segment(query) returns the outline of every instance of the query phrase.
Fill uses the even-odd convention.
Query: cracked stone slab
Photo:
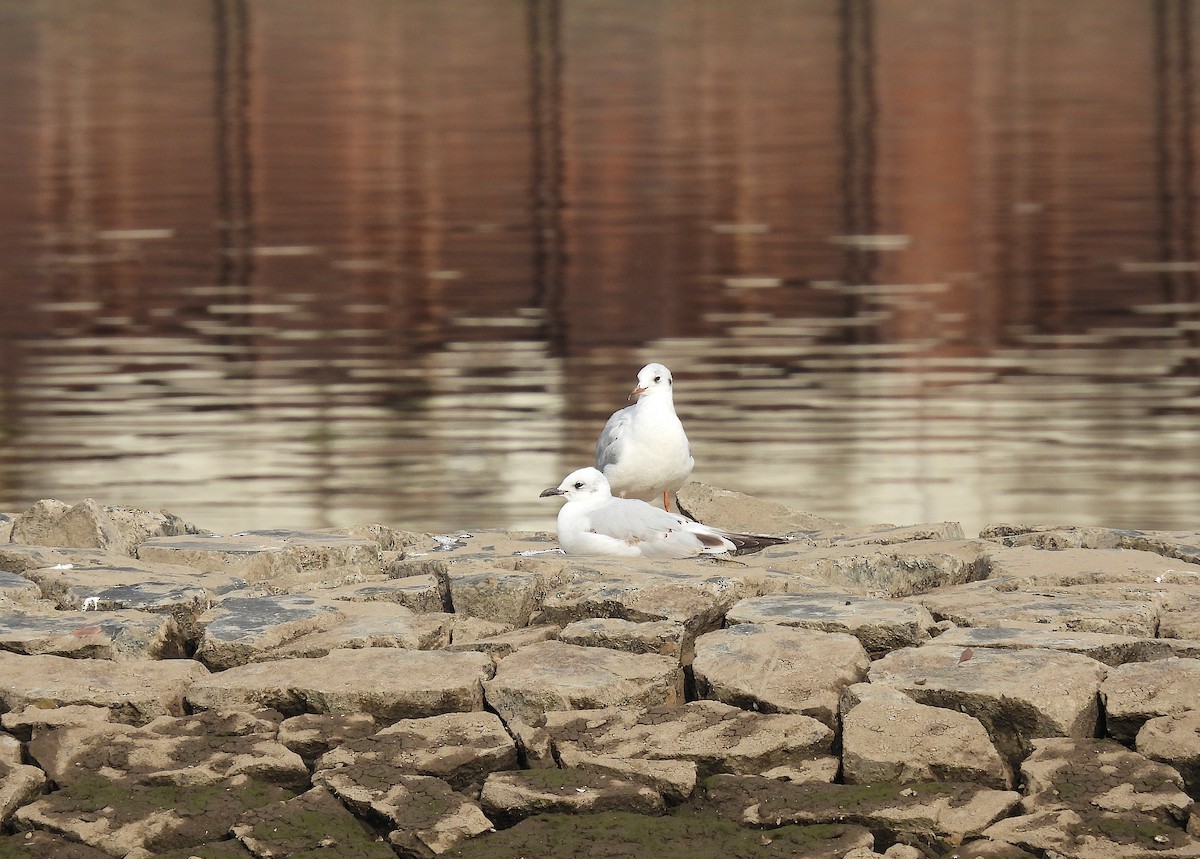
[[[693,635],[720,628],[726,611],[738,600],[756,594],[757,588],[733,574],[727,575],[708,562],[691,560],[688,565],[669,562],[636,568],[598,559],[592,562],[594,569],[581,568],[567,581],[549,590],[543,600],[539,622],[566,625],[575,621],[598,617],[612,617],[635,622],[673,621],[681,623]]]
[[[353,650],[334,650],[324,657],[284,659],[240,666],[197,679],[187,691],[187,703],[196,710],[273,708],[288,716],[304,713],[366,713],[384,721],[429,716],[447,712],[481,710],[483,706],[483,681],[493,675],[494,665],[486,654],[404,650],[392,648],[368,648]]]
[[[38,767],[21,764],[16,764],[0,761],[0,827],[5,826],[18,808],[32,801],[40,795],[46,783],[46,775]]]
[[[1087,549],[1065,548],[1052,551],[1030,547],[1005,548],[997,546],[988,552],[989,580],[994,583],[1026,588],[1057,589],[1076,586],[1122,583],[1195,585],[1200,579],[1200,564],[1162,556],[1156,553],[1125,548],[1111,549]]]
[[[681,511],[687,511],[687,515],[712,526],[735,532],[781,535],[841,528],[841,524],[833,520],[796,510],[774,502],[766,501],[746,494],[696,482],[688,482],[679,491],[676,499]]]
[[[310,775],[301,757],[276,740],[278,721],[246,713],[203,713],[184,717],[162,716],[141,727],[114,723],[100,723],[64,728],[40,734],[29,743],[29,754],[58,786],[74,785],[89,779],[119,777],[146,784],[200,787],[224,782],[233,776],[243,776],[300,791],[308,787]]]
[[[207,533],[169,513],[154,513],[127,507],[103,506],[88,498],[72,506],[51,498],[36,503],[13,521],[10,541],[19,544],[61,547],[109,549],[125,555],[132,555],[136,546],[150,537]]]
[[[929,640],[936,624],[928,611],[918,605],[839,592],[820,591],[807,593],[777,594],[748,598],[734,605],[725,617],[728,624],[771,624],[854,635],[873,658],[892,650],[919,645]]]
[[[480,800],[484,811],[490,819],[509,824],[536,814],[576,814],[612,811],[626,811],[647,814],[660,814],[666,809],[661,793],[644,785],[600,773],[577,770],[538,769],[491,773],[483,785]]]
[[[155,854],[218,840],[226,835],[231,825],[251,809],[290,797],[293,793],[279,786],[258,782],[246,776],[236,776],[214,784],[203,786],[147,783],[114,774],[112,779],[98,774],[83,778],[16,810],[13,823],[18,830],[44,830],[104,851],[111,856],[124,857],[138,850]]]
[[[455,613],[518,627],[526,626],[539,608],[546,589],[546,579],[538,573],[499,569],[452,569],[446,573],[445,579]]]
[[[1015,791],[995,790],[970,784],[939,782],[905,786],[893,785],[792,784],[753,776],[719,775],[706,781],[704,803],[718,814],[752,826],[776,826],[789,823],[849,822],[877,829],[941,838],[960,839],[979,833],[1008,814],[1021,800]]]
[[[1194,798],[1200,797],[1200,708],[1170,715],[1153,718],[1146,721],[1138,732],[1135,745],[1137,751],[1151,759],[1162,762],[1174,768],[1182,777],[1188,794]]]
[[[1185,823],[1193,801],[1183,790],[1183,780],[1173,768],[1130,750],[1111,740],[1088,738],[1052,738],[1033,741],[1033,753],[1020,765],[1025,788],[1022,808],[1027,813],[1056,809],[1072,809],[1088,815],[1093,809],[1120,814],[1133,812]]]
[[[22,655],[54,655],[76,658],[120,661],[182,658],[187,651],[187,641],[175,618],[168,614],[152,614],[133,610],[85,612],[65,612],[31,606],[27,608],[0,608],[0,649]]]
[[[14,605],[28,605],[42,599],[41,589],[31,580],[21,575],[6,571],[0,570],[0,603],[7,602]]]
[[[304,714],[285,719],[279,725],[278,738],[281,743],[298,754],[306,761],[312,761],[331,749],[347,742],[372,735],[378,730],[378,724],[371,715],[363,713],[346,713],[342,714]]]
[[[431,650],[445,647],[450,643],[454,620],[453,616],[443,613],[419,615],[402,606],[391,603],[372,602],[360,603],[354,602],[339,611],[343,618],[330,628],[307,633],[286,643],[255,655],[255,661],[294,657],[320,657],[340,648],[376,648],[385,647],[418,650]]]
[[[125,556],[120,562],[80,564],[69,563],[28,569],[22,575],[37,584],[45,597],[62,610],[82,610],[86,607],[95,610],[134,609],[175,614],[182,621],[186,618],[194,619],[212,604],[247,587],[246,581],[240,577],[222,573],[212,573],[177,565],[149,563]]]
[[[545,641],[559,639],[559,627],[552,625],[540,625],[531,627],[522,627],[493,635],[461,641],[456,641],[446,646],[448,651],[476,651],[486,653],[497,662],[524,647]]]
[[[1109,672],[1100,690],[1105,710],[1108,735],[1123,742],[1133,740],[1145,722],[1155,717],[1178,714],[1196,708],[1200,697],[1200,659],[1169,658],[1146,663],[1132,663],[1116,667]]]
[[[443,613],[446,607],[441,586],[437,578],[431,575],[416,575],[399,578],[390,578],[343,585],[326,591],[325,596],[333,599],[354,602],[382,602],[398,604],[416,613]]]
[[[257,857],[282,857],[319,855],[325,853],[357,859],[395,859],[395,852],[366,826],[352,815],[342,803],[323,787],[316,787],[298,796],[259,807],[246,812],[231,828],[231,833]]]
[[[849,784],[934,782],[938,781],[967,782],[996,789],[1011,789],[1012,779],[1006,764],[996,749],[982,723],[972,716],[954,710],[917,703],[901,691],[874,684],[864,683],[849,687],[844,695],[841,740],[844,781]]]
[[[1149,638],[1155,637],[1158,623],[1159,609],[1153,602],[1102,597],[1063,590],[1046,590],[1006,589],[1007,583],[990,581],[945,589],[912,597],[908,601],[924,606],[934,617],[967,627],[1025,627],[1041,631],[1061,631],[1103,633]],[[1094,550],[1078,550],[1092,555]]]
[[[1196,647],[1196,655],[1200,655],[1200,642],[1185,642],[1116,634],[1034,629],[1018,627],[987,626],[983,627],[953,627],[932,641],[939,645],[966,648],[984,647],[1003,649],[1039,648],[1078,653],[1113,667],[1130,662],[1147,662],[1170,657],[1188,655],[1192,646]]]
[[[387,840],[405,856],[432,857],[450,850],[465,840],[492,830],[493,826],[477,803],[455,790],[444,780],[436,777],[390,773],[383,779],[366,784],[358,782],[350,772],[332,770],[318,772],[315,779],[325,786],[358,815],[390,829]]]
[[[282,575],[340,568],[352,568],[365,576],[382,575],[381,547],[372,540],[307,531],[272,530],[241,533],[227,537],[182,536],[150,538],[137,547],[137,556],[140,560],[187,566],[239,576],[252,583],[266,581]]]
[[[264,654],[307,634],[327,630],[345,621],[346,615],[342,608],[350,604],[302,594],[282,594],[265,596],[228,598],[199,617],[202,634],[194,657],[210,668],[219,671],[253,662]]]
[[[61,706],[79,704],[110,708],[117,720],[140,725],[162,715],[182,715],[185,693],[192,684],[209,676],[207,669],[196,661],[184,660],[112,662],[105,660],[80,660],[54,656],[24,656],[0,651],[0,711],[18,710],[28,706]]]
[[[635,654],[652,654],[676,659],[685,665],[691,665],[694,649],[694,637],[683,624],[676,621],[635,622],[616,618],[591,618],[573,622],[561,631],[558,639],[566,643],[589,647],[603,647]]]
[[[813,717],[836,731],[842,690],[865,679],[870,662],[869,657],[857,637],[843,633],[830,633],[800,628],[743,623],[698,637],[692,666],[699,696],[763,713],[798,713]]]
[[[682,706],[634,710],[612,708],[547,714],[545,727],[564,762],[573,754],[573,766],[616,761],[690,764],[701,777],[716,773],[773,773],[786,778],[788,771],[801,772],[810,763],[832,759],[836,773],[836,759],[830,758],[834,732],[817,720],[798,714],[758,714],[713,701],[695,701]]]
[[[953,709],[974,716],[984,725],[1001,755],[1010,763],[1025,757],[1034,738],[1058,736],[1095,737],[1099,717],[1098,694],[1108,669],[1099,662],[1077,654],[1044,649],[1006,650],[983,648],[968,649],[931,644],[921,647],[894,651],[873,664],[868,672],[870,682],[898,689],[919,703]]]
[[[581,647],[556,641],[544,641],[521,649],[498,664],[494,678],[484,683],[487,704],[506,719],[516,718],[531,725],[538,725],[547,711],[589,709],[608,706],[645,707],[680,704],[684,698],[684,680],[682,668],[677,661],[655,655],[635,655],[602,648]]]
[[[480,786],[490,772],[519,768],[516,745],[495,713],[451,713],[419,719],[402,719],[368,737],[347,741],[318,758],[315,778],[320,783],[333,774],[347,777],[359,785],[370,788],[382,784],[390,784],[394,776],[407,775],[433,776],[442,779],[457,790]]]
[[[0,727],[25,742],[43,733],[65,727],[85,726],[100,723],[109,723],[114,721],[113,711],[108,708],[88,705],[71,705],[46,707],[35,705],[4,713],[0,718]],[[20,759],[19,747],[17,763]]]
[[[901,597],[986,578],[988,574],[987,553],[993,547],[986,542],[957,539],[917,539],[889,544],[887,531],[878,535],[826,540],[838,544],[799,552],[795,556],[772,561],[770,569],[866,595],[878,597]],[[911,529],[903,529],[902,533],[909,537]]]
[[[1159,820],[1149,815],[1125,814],[1096,810],[1084,813],[1070,808],[1052,808],[999,821],[983,832],[984,836],[994,841],[1010,844],[1040,856],[1061,856],[1073,859],[1148,859],[1152,857],[1167,859],[1197,859],[1200,855],[1200,842],[1176,825]]]

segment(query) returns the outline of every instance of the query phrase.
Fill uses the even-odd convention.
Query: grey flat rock
[[[750,598],[737,603],[729,610],[726,620],[730,625],[742,623],[783,625],[827,632],[847,633],[856,637],[873,658],[895,649],[914,646],[928,641],[935,624],[928,611],[917,605],[838,592],[818,592],[769,595]]]
[[[32,655],[51,655],[119,661],[183,658],[187,649],[187,642],[178,622],[169,614],[154,614],[132,610],[114,611],[59,611],[35,607],[5,609],[0,605],[0,649],[14,653]]]
[[[772,559],[770,569],[866,595],[881,597],[900,597],[981,579],[987,576],[986,553],[995,547],[985,542],[956,539],[903,539],[912,536],[911,529],[893,529],[852,539],[848,536],[829,538],[824,541],[835,545],[798,552],[789,558]],[[955,536],[961,538],[960,528]]]
[[[566,643],[589,647],[603,647],[635,654],[652,654],[678,659],[683,665],[691,665],[694,649],[694,638],[683,624],[676,621],[634,622],[616,618],[592,618],[573,622],[563,629],[558,638]]]
[[[645,814],[661,814],[666,808],[660,793],[644,785],[600,773],[575,770],[539,769],[491,773],[484,784],[480,799],[484,811],[490,819],[508,824],[535,814],[570,814],[624,811]]]
[[[1112,667],[1129,662],[1146,662],[1178,655],[1192,647],[1200,656],[1200,642],[1186,642],[1107,633],[1079,632],[1067,630],[1046,630],[1034,628],[988,626],[984,627],[953,627],[939,636],[931,642],[938,645],[966,648],[984,647],[1006,649],[1042,648],[1076,653],[1087,656]]]

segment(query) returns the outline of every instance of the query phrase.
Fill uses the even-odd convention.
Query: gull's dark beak
[[[539,497],[543,497],[560,496],[565,494],[564,490],[556,487],[546,489],[540,493]]]

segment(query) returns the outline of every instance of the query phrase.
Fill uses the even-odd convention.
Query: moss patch
[[[871,843],[867,829],[849,825],[787,826],[765,832],[748,828],[689,809],[667,816],[648,816],[624,812],[609,812],[592,815],[537,815],[506,830],[478,837],[443,855],[447,859],[513,859],[537,856],[571,856],[580,859],[657,859],[667,855],[686,856],[690,859],[769,859],[802,856],[812,859],[839,858],[851,849]]]

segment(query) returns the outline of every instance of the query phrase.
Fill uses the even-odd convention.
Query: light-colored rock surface
[[[750,713],[715,701],[696,701],[677,708],[656,708],[643,711],[611,708],[587,711],[547,713],[545,726],[560,757],[575,752],[575,767],[585,764],[588,758],[694,763],[701,776],[721,772],[758,774],[790,767],[800,772],[806,763],[829,756],[834,732],[819,722],[803,715]]]
[[[910,542],[903,540],[912,533],[906,529],[900,533],[889,530],[855,538],[846,537],[827,540],[835,545],[798,553],[786,558],[772,559],[771,569],[794,575],[860,594],[879,597],[901,597],[984,578],[987,573],[985,554],[991,547],[986,542],[957,539],[916,539]]]
[[[475,802],[455,790],[445,780],[431,776],[388,774],[385,781],[368,784],[358,783],[351,772],[332,770],[318,772],[317,779],[360,817],[383,822],[389,829],[388,842],[396,847],[403,856],[434,856],[445,852],[466,839],[479,835],[492,829],[492,823]]]
[[[1043,854],[1096,859],[1161,856],[1200,857],[1200,841],[1187,835],[1181,827],[1193,802],[1181,789],[1181,779],[1172,768],[1150,760],[1111,741],[1088,739],[1046,739],[1033,741],[1033,752],[1020,768],[1027,792],[1021,803],[1024,814],[998,822],[984,833],[992,840],[1009,843]]]
[[[129,610],[115,611],[64,612],[35,606],[18,608],[0,609],[0,649],[10,652],[31,655],[48,655],[120,661],[182,658],[186,651],[186,638],[172,615]]]
[[[485,654],[401,650],[388,647],[352,650],[336,650],[323,657],[308,659],[285,659],[245,665],[200,678],[187,689],[187,703],[194,709],[245,709],[274,708],[288,716],[303,713],[366,713],[383,720],[420,717],[455,711],[481,710],[483,705],[482,681],[492,675],[495,666]]]
[[[184,536],[151,538],[137,546],[137,557],[141,560],[187,566],[210,571],[219,571],[245,578],[249,582],[261,582],[283,574],[335,568],[351,568],[367,575],[382,574],[381,548],[377,542],[363,539],[304,531],[277,530],[248,532],[227,537]]]
[[[744,623],[791,626],[828,632],[848,633],[858,638],[872,658],[899,648],[915,646],[928,641],[935,624],[928,612],[920,606],[838,592],[821,592],[780,594],[748,598],[734,605],[729,611],[726,619],[730,625]]]
[[[1200,702],[1197,702],[1197,709],[1150,719],[1145,722],[1137,733],[1135,746],[1138,752],[1154,760],[1163,762],[1174,768],[1182,776],[1187,792],[1195,799],[1200,799]]]
[[[696,640],[693,668],[698,695],[746,709],[767,713],[798,713],[810,716],[836,730],[841,695],[844,688],[865,678],[870,661],[859,640],[850,635],[771,625],[739,624],[726,629],[704,635]]]
[[[898,689],[920,703],[954,709],[980,719],[1002,756],[1010,763],[1026,756],[1033,738],[1058,736],[1095,737],[1099,718],[1098,691],[1108,669],[1101,663],[1077,654],[1042,649],[1002,650],[983,648],[968,649],[933,645],[894,651],[871,665],[869,681]]]
[[[461,570],[451,569],[446,576],[451,603],[456,613],[519,627],[525,626],[538,609],[546,587],[545,579],[536,573],[499,570]]]
[[[386,579],[343,585],[330,589],[323,594],[329,598],[357,602],[386,602],[399,604],[417,613],[443,612],[446,608],[439,581],[432,575],[418,575],[406,577]]]
[[[539,622],[567,625],[575,621],[598,617],[614,617],[635,622],[674,621],[682,624],[694,635],[720,628],[725,611],[737,600],[756,593],[755,586],[725,572],[710,561],[667,562],[636,567],[606,559],[588,560],[589,568],[582,568],[548,592],[543,600]]]
[[[951,588],[909,598],[930,611],[935,618],[948,620],[960,626],[981,627],[1025,627],[1040,631],[1064,631],[1114,634],[1153,638],[1158,624],[1158,608],[1151,603],[1074,594],[1067,591],[1053,592],[1015,590],[1005,591],[993,586],[976,584]]]
[[[0,570],[0,605],[6,603],[13,606],[27,606],[43,598],[41,589],[31,580],[15,573]]]
[[[836,820],[941,839],[958,840],[980,832],[1010,812],[1019,803],[1020,795],[1012,791],[993,790],[966,784],[939,783],[922,785],[919,789],[894,785],[841,785],[791,784],[755,777],[721,775],[708,780],[705,785],[705,799],[721,814],[754,826],[776,826],[786,823],[824,823]]]
[[[728,531],[780,535],[839,528],[841,524],[829,519],[795,510],[782,505],[737,492],[697,482],[689,482],[680,489],[676,499],[680,510],[697,520]]]
[[[938,645],[965,648],[982,647],[1008,649],[1042,648],[1077,653],[1087,656],[1111,667],[1130,662],[1146,662],[1184,654],[1189,643],[1130,635],[1052,630],[1018,627],[987,626],[983,627],[956,627],[949,629],[932,641]],[[1200,655],[1200,641],[1193,643]]]
[[[526,646],[558,638],[559,627],[551,625],[540,625],[532,627],[523,627],[494,635],[454,642],[446,646],[447,651],[475,651],[489,654],[496,662]]]
[[[363,713],[342,714],[303,714],[282,720],[278,729],[279,742],[308,761],[312,761],[329,750],[349,741],[372,735],[378,730],[378,723],[371,715]]]
[[[328,630],[347,619],[343,609],[349,603],[339,603],[320,596],[282,594],[256,597],[232,597],[213,607],[198,619],[203,631],[194,657],[213,670],[220,671],[255,661],[265,653],[305,635]]]
[[[72,506],[51,498],[38,502],[14,520],[10,534],[11,542],[29,545],[60,547],[99,548],[131,556],[140,543],[155,536],[173,536],[201,533],[201,530],[169,513],[157,513],[126,507],[103,506],[88,498]]]
[[[345,742],[320,757],[316,764],[317,782],[326,783],[326,775],[339,774],[369,787],[385,782],[394,775],[406,773],[439,777],[456,789],[478,788],[490,772],[518,769],[517,746],[499,718],[492,713],[448,713],[439,716],[400,720],[370,736]]]
[[[691,664],[693,652],[694,638],[683,624],[675,621],[636,622],[615,618],[592,618],[573,622],[563,629],[558,638],[565,643],[588,647],[603,647],[635,654],[653,654],[676,659],[685,665]]]
[[[28,745],[30,755],[58,786],[77,784],[108,772],[148,783],[198,787],[220,783],[233,776],[246,776],[296,790],[308,787],[308,772],[301,758],[276,740],[277,722],[247,714],[205,714],[184,717],[162,716],[141,727],[112,723],[62,728],[37,735]],[[220,735],[220,743],[213,743],[209,735]]]
[[[1012,788],[1011,774],[979,719],[956,710],[919,704],[900,691],[876,684],[858,684],[848,688],[843,699],[842,734],[842,760],[844,781],[849,784],[948,782],[968,782],[997,789]]]
[[[261,661],[294,657],[319,657],[341,648],[397,648],[417,650],[430,650],[441,649],[449,644],[455,616],[440,612],[426,615],[417,614],[400,605],[384,602],[351,602],[337,612],[341,617],[332,627],[305,634],[255,656],[255,661]]]
[[[1192,801],[1183,790],[1182,779],[1174,769],[1130,750],[1110,740],[1087,738],[1051,738],[1032,741],[1033,753],[1020,765],[1025,794],[1021,805],[1028,812],[1057,808],[1097,809],[1115,813],[1136,812],[1185,821]]]
[[[42,792],[47,780],[45,773],[39,767],[0,761],[0,827],[5,826],[17,808],[30,802]]]
[[[55,656],[23,656],[0,651],[0,711],[16,710],[29,706],[55,706],[82,704],[109,708],[120,721],[142,724],[162,715],[182,715],[185,691],[196,681],[208,677],[209,673],[200,663],[189,660],[175,660],[116,663],[102,660],[78,660]]]
[[[1171,658],[1147,663],[1132,663],[1116,667],[1110,671],[1100,690],[1105,709],[1108,734],[1119,741],[1132,741],[1146,720],[1161,716],[1178,714],[1196,708],[1200,698],[1200,659]]]
[[[484,811],[490,819],[510,823],[535,814],[550,813],[591,813],[615,810],[657,815],[666,809],[661,793],[643,785],[596,772],[577,770],[540,769],[490,774],[484,784],[480,799]]]
[[[586,648],[555,641],[545,641],[524,648],[499,662],[494,678],[484,684],[488,705],[506,719],[517,718],[531,725],[539,725],[545,712],[556,710],[578,710],[612,706],[633,707],[674,706],[683,702],[683,671],[677,661],[661,656],[627,654],[605,648]]]
[[[29,706],[0,715],[0,727],[27,742],[42,733],[60,728],[92,725],[100,723],[109,723],[113,721],[113,711],[107,707],[75,704],[59,706]]]

